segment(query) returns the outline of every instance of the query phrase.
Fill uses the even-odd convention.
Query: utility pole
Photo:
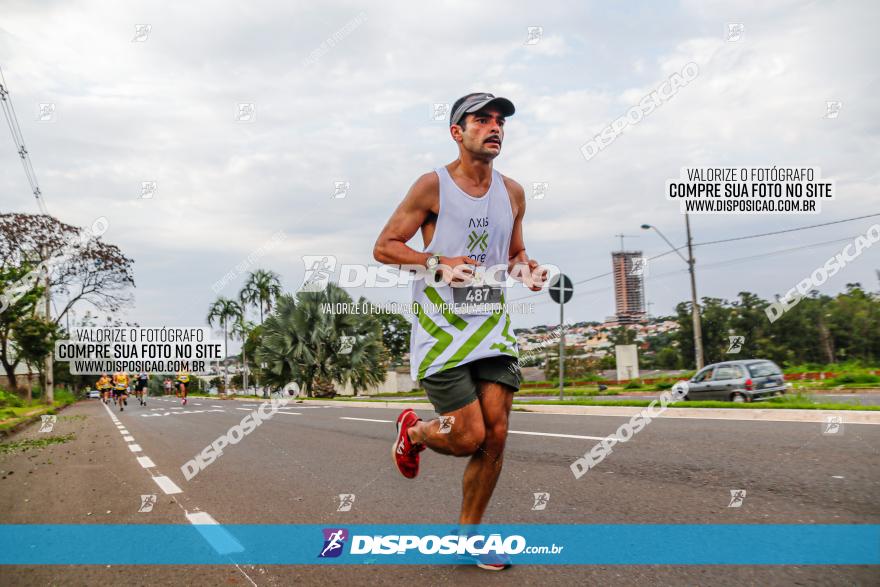
[[[44,362],[44,388],[42,397],[44,402],[50,405],[54,404],[54,387],[53,360],[52,351],[46,355]],[[47,322],[51,322],[51,307],[50,284],[50,278],[49,271],[45,271],[45,290],[44,294],[45,302],[45,317]],[[46,261],[48,248],[44,246],[42,256]]]
[[[697,295],[695,277],[695,260],[693,256],[692,241],[689,219],[689,215],[685,214],[688,254],[688,261],[692,299],[692,315],[694,335],[696,366],[697,371],[704,367],[704,353],[702,341],[700,312]]]
[[[700,312],[698,302],[695,278],[695,260],[693,256],[693,248],[689,220],[689,215],[685,213],[688,255],[686,259],[679,251],[665,236],[656,226],[648,224],[640,225],[643,230],[654,229],[680,258],[687,263],[690,277],[692,308],[692,314],[696,370],[702,369],[704,365],[704,352],[702,340]]]

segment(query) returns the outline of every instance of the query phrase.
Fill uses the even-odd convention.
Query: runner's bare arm
[[[508,270],[513,278],[522,282],[533,291],[539,291],[547,276],[546,269],[537,270],[540,266],[536,260],[529,258],[524,243],[522,223],[526,207],[524,189],[518,182],[504,176],[504,182],[511,199],[511,205],[514,215],[514,221],[510,244]],[[514,271],[514,267],[519,264],[525,264],[528,268],[528,272],[518,270]],[[529,273],[529,279],[523,279],[525,273]]]
[[[416,233],[432,213],[439,214],[439,180],[436,173],[430,172],[423,175],[414,183],[381,232],[374,246],[373,254],[376,261],[386,264],[407,265],[424,265],[431,254],[416,251],[406,244]]]

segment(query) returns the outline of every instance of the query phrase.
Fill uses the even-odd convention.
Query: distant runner
[[[119,407],[120,411],[124,411],[124,405],[127,405],[129,378],[128,374],[118,370],[113,376],[113,392],[115,401]]]
[[[182,404],[184,407],[187,403],[187,387],[190,380],[190,376],[187,370],[180,370],[177,375],[176,383],[178,390],[178,397],[182,397]]]

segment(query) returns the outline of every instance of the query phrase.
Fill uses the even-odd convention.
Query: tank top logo
[[[489,235],[488,230],[484,230],[489,226],[489,216],[479,218],[469,218],[468,228],[472,230],[466,235],[466,248],[469,252],[469,257],[479,262],[485,262],[485,254],[488,248],[488,241]]]

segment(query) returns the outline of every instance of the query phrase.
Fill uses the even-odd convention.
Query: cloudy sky
[[[880,212],[880,79],[877,2],[482,2],[325,2],[296,6],[256,1],[221,6],[215,2],[45,2],[4,0],[0,32],[0,61],[49,210],[65,222],[86,227],[100,214],[111,222],[105,237],[135,260],[136,302],[122,317],[146,325],[201,326],[217,281],[256,250],[265,252],[254,266],[278,271],[287,290],[298,289],[304,275],[302,255],[335,255],[341,263],[371,263],[373,242],[393,209],[417,176],[458,155],[444,122],[431,120],[433,104],[450,103],[467,92],[488,91],[509,97],[517,107],[495,168],[525,185],[528,197],[535,181],[549,184],[545,198],[528,200],[524,238],[531,257],[560,266],[576,282],[609,271],[618,233],[632,235],[625,244],[653,256],[669,249],[655,233],[639,230],[640,223],[655,223],[676,245],[684,242],[684,222],[676,204],[663,199],[664,183],[685,166],[812,166],[836,181],[837,199],[824,204],[821,215],[697,216],[692,221],[695,242],[736,237]],[[697,248],[699,295],[731,298],[744,288],[766,297],[786,291],[880,218]],[[583,144],[688,62],[699,64],[699,76],[588,162],[579,150]],[[650,264],[647,292],[653,314],[666,314],[689,295],[686,266],[670,254]],[[0,211],[38,212],[10,139],[0,140]],[[567,320],[601,320],[614,312],[612,281],[607,277],[580,284],[566,312]],[[854,281],[877,290],[880,248],[874,247],[821,288],[831,295]],[[515,327],[557,322],[558,309],[544,293],[534,296],[535,314],[514,316]],[[409,290],[354,290],[376,302],[406,301]],[[237,105],[253,103],[257,114],[251,122],[236,121]],[[38,121],[40,103],[55,104],[53,121]],[[140,198],[143,181],[158,182],[152,199]],[[351,182],[345,198],[332,198],[336,181]],[[240,275],[218,293],[233,297],[244,278]],[[842,102],[837,118],[826,117],[828,100]],[[728,40],[730,23],[743,24],[739,40]],[[538,42],[528,43],[528,27],[542,27]],[[518,287],[508,298],[525,298],[529,293]],[[287,237],[272,245],[279,231]]]

